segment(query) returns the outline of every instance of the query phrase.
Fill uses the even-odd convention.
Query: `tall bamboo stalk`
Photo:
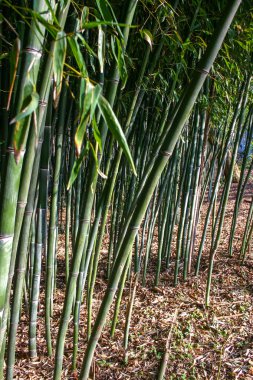
[[[89,341],[85,355],[81,372],[80,379],[87,380],[88,378],[93,356],[97,342],[101,334],[106,317],[114,296],[123,268],[133,244],[137,232],[147,206],[162,172],[168,160],[171,155],[191,110],[214,61],[217,55],[231,23],[241,2],[238,0],[234,0],[229,3],[224,13],[224,17],[220,22],[206,51],[184,95],[175,118],[162,146],[162,148],[148,179],[146,182],[140,195],[138,204],[130,219],[129,225],[116,260],[108,283],[108,287],[94,325],[91,337]]]

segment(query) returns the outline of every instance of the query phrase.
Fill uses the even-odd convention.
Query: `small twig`
[[[160,366],[157,378],[157,380],[164,380],[165,378],[165,374],[169,357],[170,345],[172,337],[173,329],[176,323],[178,314],[178,307],[175,311],[171,326],[167,339],[165,349],[164,355]]]
[[[233,334],[232,334],[228,336],[226,340],[222,346],[222,348],[220,354],[220,358],[218,367],[218,371],[217,380],[221,379],[220,378],[221,372],[222,363],[225,350],[225,347],[229,339]]]
[[[234,314],[222,316],[215,317],[217,318],[215,319],[219,319],[217,320],[221,319],[225,318],[225,319],[229,318],[233,318],[245,315],[245,313],[239,313],[238,314]]]

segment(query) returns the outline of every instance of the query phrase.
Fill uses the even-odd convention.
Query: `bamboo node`
[[[132,231],[140,229],[139,228],[139,226],[131,226],[130,228]]]
[[[89,223],[90,221],[90,219],[88,218],[79,218],[79,221],[85,223]]]
[[[160,154],[164,157],[170,157],[172,153],[168,151],[161,151]]]
[[[117,287],[109,287],[108,290],[109,292],[113,292],[113,293],[117,291]]]
[[[21,208],[25,208],[27,204],[27,202],[19,201],[18,200],[17,205]]]
[[[12,235],[8,234],[0,234],[0,242],[2,239],[2,241],[6,240],[10,240],[14,238],[12,237],[15,235],[11,234]]]
[[[116,78],[111,79],[107,78],[106,81],[117,83],[119,83],[120,80]]]
[[[6,152],[13,154],[15,153],[15,151],[13,147],[8,147],[6,150]],[[20,156],[23,157],[25,152],[25,149],[20,149]]]
[[[21,274],[25,272],[25,269],[23,268],[19,268],[21,269],[17,268],[16,271],[17,273],[21,273]]]
[[[38,59],[39,58],[42,56],[42,52],[41,51],[31,47],[28,47],[24,49],[24,53],[25,52],[35,55]]]
[[[203,68],[195,68],[195,71],[208,75],[209,75],[209,70],[207,70]]]
[[[48,103],[47,101],[43,100],[39,100],[39,105],[43,107],[46,107]]]

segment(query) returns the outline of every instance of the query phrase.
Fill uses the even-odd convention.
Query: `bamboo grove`
[[[135,0],[112,2],[108,0],[83,2],[69,0],[15,1],[1,0],[0,4],[1,16],[1,56],[0,194],[0,377],[10,380],[15,377],[15,351],[19,321],[23,312],[29,315],[29,354],[31,359],[37,357],[37,329],[39,308],[44,307],[45,338],[48,356],[55,356],[54,380],[61,379],[66,336],[71,318],[74,324],[72,352],[72,369],[76,369],[78,351],[81,308],[87,308],[86,335],[87,346],[78,378],[88,379],[95,349],[114,298],[114,315],[110,325],[113,339],[126,283],[132,282],[123,341],[126,353],[137,283],[145,286],[149,268],[155,261],[154,286],[159,286],[161,272],[166,268],[174,272],[174,281],[167,286],[175,286],[193,273],[199,275],[202,269],[203,253],[208,251],[208,270],[205,305],[210,305],[212,290],[212,273],[217,251],[221,242],[225,213],[238,161],[240,165],[235,205],[231,223],[229,253],[243,264],[249,252],[253,228],[253,197],[245,223],[245,230],[240,252],[234,252],[233,245],[241,202],[252,172],[253,99],[252,66],[253,25],[251,1],[239,0],[205,2],[200,0],[144,1]],[[52,322],[54,318],[54,299],[57,288],[57,275],[62,259],[64,263],[65,297],[58,326],[57,342],[52,341]],[[102,259],[108,286],[94,323],[92,314],[98,268]],[[205,199],[208,204],[200,239],[196,238]],[[155,233],[158,237],[158,250],[153,253],[152,244]],[[59,238],[64,235],[64,247],[59,248]],[[245,147],[242,154],[237,152],[243,140]],[[109,237],[105,250],[105,236]]]

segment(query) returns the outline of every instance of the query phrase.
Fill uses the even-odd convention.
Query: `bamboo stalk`
[[[114,296],[124,265],[132,248],[133,243],[144,213],[162,172],[174,148],[186,121],[211,67],[218,53],[230,25],[241,2],[237,0],[230,2],[224,13],[225,14],[214,34],[211,42],[206,51],[190,84],[187,89],[171,127],[162,146],[161,153],[158,157],[148,179],[145,184],[141,193],[138,204],[128,224],[129,225],[116,260],[108,283],[108,287],[93,328],[92,334],[88,344],[82,367],[80,378],[82,380],[87,380],[95,349],[97,342],[101,334],[106,317]]]

